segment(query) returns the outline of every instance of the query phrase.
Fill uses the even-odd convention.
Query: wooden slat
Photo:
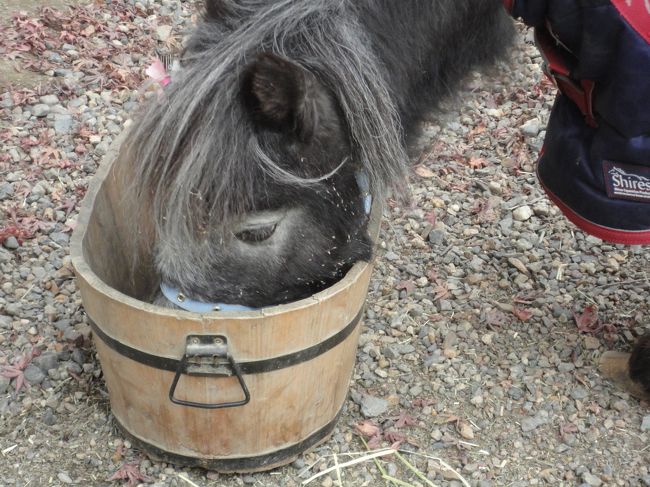
[[[365,301],[372,264],[359,263],[337,284],[309,298],[293,303],[252,312],[197,314],[157,307],[128,295],[145,296],[153,278],[149,267],[142,272],[131,269],[135,239],[129,238],[130,227],[124,215],[129,205],[123,198],[125,159],[118,159],[119,139],[109,151],[87,193],[71,243],[72,259],[86,312],[105,334],[129,346],[157,356],[180,359],[184,352],[186,336],[190,334],[221,334],[227,336],[231,353],[236,361],[255,361],[296,352],[321,342],[338,332],[354,319]],[[244,376],[252,397],[248,405],[235,408],[208,410],[176,405],[169,401],[168,393],[174,374],[140,364],[119,354],[97,339],[96,344],[109,393],[113,414],[130,434],[166,452],[203,459],[237,458],[263,455],[300,442],[335,418],[345,399],[353,369],[360,325],[340,344],[312,360],[273,372]],[[241,390],[235,378],[193,377],[182,375],[176,397],[196,402],[220,402],[241,399]],[[371,234],[377,237],[380,209],[374,207]]]

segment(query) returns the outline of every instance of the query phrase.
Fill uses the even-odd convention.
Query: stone
[[[54,123],[54,129],[57,134],[67,134],[72,132],[73,119],[71,115],[65,115],[61,114],[55,116]]]
[[[435,245],[438,245],[444,243],[446,237],[446,233],[444,230],[440,229],[434,229],[429,233],[428,238],[429,242]]]
[[[548,422],[548,418],[544,411],[542,411],[536,415],[532,417],[527,417],[521,421],[521,428],[523,432],[529,432],[534,430]]]
[[[577,386],[571,390],[570,394],[572,398],[577,400],[581,400],[587,397],[588,396],[588,392],[585,388],[581,386]]]
[[[11,93],[7,92],[0,96],[0,107],[5,108],[11,108],[14,106],[13,99],[11,95]]]
[[[0,394],[2,394],[6,393],[9,387],[10,381],[10,379],[1,375],[0,376]]]
[[[12,183],[8,182],[2,182],[4,183],[0,183],[0,201],[7,199],[13,195],[14,191],[14,187]]]
[[[360,406],[362,415],[367,418],[377,417],[383,414],[388,410],[389,404],[387,400],[363,393],[359,393],[355,391],[351,391],[351,399]]]
[[[532,209],[528,205],[524,205],[513,210],[512,215],[514,220],[519,221],[525,221],[531,218],[533,214]]]
[[[57,474],[58,479],[62,482],[66,484],[71,484],[74,482],[73,481],[70,476],[66,473],[65,472],[61,472]]]
[[[168,25],[161,25],[156,28],[155,35],[158,40],[162,42],[164,42],[168,40],[171,34],[172,30],[172,26]]]
[[[48,94],[40,97],[39,100],[41,104],[51,105],[55,105],[59,103],[59,99],[57,95],[52,94]]]
[[[8,236],[3,243],[3,246],[7,249],[11,250],[15,250],[19,248],[21,246],[20,245],[17,239],[13,236]]]
[[[71,320],[67,319],[62,319],[53,323],[56,328],[61,331],[65,332],[71,325]]]
[[[57,353],[53,352],[44,352],[38,357],[34,358],[33,363],[40,368],[42,372],[46,373],[50,370],[58,367],[58,358]]]
[[[39,118],[41,118],[47,116],[50,112],[50,106],[46,104],[37,104],[33,106],[32,111],[33,115]]]
[[[602,480],[589,472],[585,472],[582,474],[582,478],[583,482],[584,482],[590,486],[596,487],[600,487],[602,484]]]
[[[12,260],[13,260],[13,256],[11,252],[8,250],[0,246],[0,263],[3,262],[8,262]]]
[[[521,127],[522,132],[526,135],[531,136],[537,136],[539,133],[542,127],[540,120],[536,118],[533,118],[524,123]]]
[[[13,319],[9,316],[4,315],[0,315],[0,328],[9,330],[12,326]]]
[[[586,336],[584,339],[584,345],[587,350],[597,350],[600,346],[600,340],[595,337],[591,336]]]
[[[31,384],[39,384],[45,379],[45,375],[38,366],[33,364],[29,364],[24,371],[24,376],[26,381]]]
[[[51,426],[57,423],[57,419],[53,412],[51,408],[47,408],[43,414],[42,419],[42,420],[46,425]]]
[[[641,431],[649,431],[650,429],[650,415],[646,415],[645,417],[644,415],[641,425]]]
[[[67,246],[69,242],[69,238],[70,238],[68,234],[61,232],[52,232],[49,236],[51,240],[61,246]]]

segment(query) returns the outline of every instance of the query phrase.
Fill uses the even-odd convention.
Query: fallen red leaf
[[[471,157],[468,162],[468,164],[472,169],[476,169],[481,168],[487,165],[488,165],[488,161],[486,159],[477,157]]]
[[[381,428],[373,423],[373,422],[369,420],[365,420],[355,425],[355,430],[363,436],[370,438],[381,434]]]
[[[406,281],[401,281],[396,285],[396,289],[399,290],[404,290],[408,293],[410,293],[416,288],[415,283],[411,280],[404,280]]]
[[[436,403],[436,401],[431,399],[423,399],[419,398],[412,401],[412,406],[414,407],[418,407],[422,408],[426,407],[431,406]]]
[[[402,411],[399,415],[395,424],[394,427],[398,429],[407,426],[415,426],[418,424],[416,419]]]
[[[596,333],[602,329],[603,325],[599,323],[598,312],[596,306],[590,305],[585,307],[582,313],[574,312],[574,319],[580,332],[587,333]]]
[[[6,378],[14,379],[14,394],[16,394],[24,387],[28,388],[29,384],[25,382],[24,371],[34,358],[41,354],[40,348],[32,348],[32,350],[20,357],[14,358],[14,363],[11,365],[7,365],[0,367],[0,375]]]
[[[132,487],[142,482],[151,482],[153,479],[143,474],[140,470],[138,465],[134,463],[127,463],[123,465],[106,480],[108,481],[127,480],[127,485]]]
[[[384,439],[391,443],[392,444],[405,442],[407,440],[407,436],[404,434],[400,432],[389,430],[391,431],[386,431],[384,434]]]
[[[513,313],[519,320],[524,322],[529,320],[532,316],[533,315],[531,311],[527,309],[523,308],[520,308],[516,306],[513,306],[513,310],[512,311]]]
[[[381,445],[382,437],[381,435],[378,435],[371,437],[367,444],[370,449],[376,449],[380,447]]]

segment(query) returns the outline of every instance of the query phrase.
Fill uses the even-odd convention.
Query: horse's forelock
[[[193,242],[199,228],[223,226],[252,206],[255,185],[265,176],[288,185],[312,184],[317,181],[305,180],[289,173],[256,143],[255,128],[241,101],[241,73],[259,51],[268,51],[298,61],[320,75],[322,82],[333,90],[341,106],[356,161],[368,174],[372,192],[381,199],[388,189],[402,186],[405,179],[406,158],[399,122],[379,60],[374,55],[358,21],[353,3],[345,0],[284,0],[271,3],[260,0],[227,0],[232,12],[246,12],[234,29],[229,30],[209,19],[198,26],[188,47],[183,68],[168,87],[164,101],[150,103],[130,133],[127,143],[134,166],[133,192],[137,199],[150,203],[159,236]]]

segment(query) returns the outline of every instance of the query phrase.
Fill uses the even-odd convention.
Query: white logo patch
[[[607,193],[610,198],[623,199],[646,202],[650,202],[650,167],[646,166],[633,166],[625,164],[621,164],[605,161],[603,165],[606,185]]]

